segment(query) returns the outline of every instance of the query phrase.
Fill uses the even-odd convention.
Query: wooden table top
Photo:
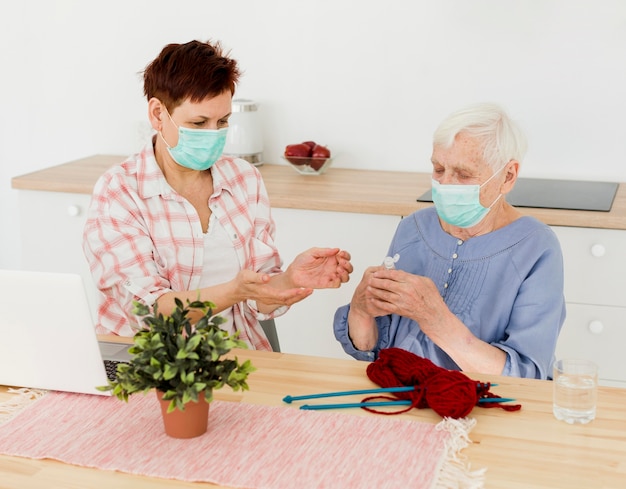
[[[404,216],[433,204],[416,202],[417,198],[430,189],[431,175],[427,173],[344,169],[331,167],[322,175],[301,175],[286,165],[265,164],[259,167],[264,179],[272,206],[277,208],[300,209]],[[49,191],[90,194],[98,177],[110,167],[123,161],[127,157],[119,155],[96,155],[13,178],[12,187],[16,189]],[[581,211],[535,208],[518,208],[522,213],[533,216],[549,225],[615,229],[626,229],[626,184],[620,184],[610,212]]]
[[[556,420],[552,414],[552,383],[548,381],[468,374],[472,379],[499,383],[492,390],[502,396],[516,398],[523,406],[520,412],[506,412],[500,409],[484,409],[476,407],[470,415],[478,421],[469,436],[473,443],[462,452],[473,470],[486,468],[485,488],[616,489],[626,487],[626,389],[599,387],[597,418],[588,425],[570,425]],[[250,358],[258,370],[249,376],[250,391],[233,393],[228,387],[216,392],[214,397],[218,400],[289,407],[281,401],[284,396],[377,387],[364,374],[367,363],[346,359],[335,359],[280,353],[239,350],[235,353],[241,359]],[[50,460],[36,460],[0,456],[0,486],[9,488],[74,487],[88,489],[133,487],[137,489],[217,487],[210,484],[195,484],[73,466]],[[414,410],[400,417],[436,424],[442,419],[430,409]],[[340,410],[347,415],[378,416],[359,409]],[[0,388],[0,403],[10,397],[5,388]],[[342,402],[360,401],[363,396],[342,397]]]

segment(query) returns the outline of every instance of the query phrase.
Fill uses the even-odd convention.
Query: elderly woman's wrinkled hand
[[[430,278],[398,270],[387,270],[379,266],[376,271],[369,277],[366,293],[369,302],[381,312],[385,314],[397,314],[401,316],[409,317],[425,327],[436,320],[447,307],[435,285]]]
[[[378,303],[379,302],[369,291],[370,282],[375,275],[373,274],[384,267],[378,266],[374,266],[366,269],[360,282],[355,289],[351,303],[351,311],[355,312],[362,316],[369,316],[371,318],[388,314],[388,312],[385,308],[381,308]]]

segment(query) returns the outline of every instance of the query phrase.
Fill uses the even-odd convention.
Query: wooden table
[[[463,451],[473,470],[486,467],[486,488],[555,488],[580,489],[600,488],[623,489],[626,485],[626,389],[600,387],[597,418],[588,425],[568,425],[555,419],[552,414],[552,382],[516,378],[468,374],[475,380],[498,382],[493,391],[505,397],[514,397],[524,406],[520,412],[506,412],[502,410],[474,408],[471,414],[478,422],[470,434],[473,444]],[[376,387],[365,375],[366,363],[350,360],[334,359],[279,353],[240,350],[236,352],[240,359],[250,358],[257,369],[249,378],[250,392],[235,393],[226,388],[216,392],[215,398],[220,400],[289,407],[281,401],[284,396]],[[0,456],[0,488],[74,487],[84,489],[111,488],[148,488],[217,487],[211,484],[195,484],[151,478],[73,466],[49,460],[42,461]],[[404,418],[436,423],[442,419],[429,409],[414,411],[400,415]],[[340,410],[346,415],[377,416],[359,409]],[[0,403],[11,395],[5,388],[0,387]],[[362,396],[341,399],[358,401]]]

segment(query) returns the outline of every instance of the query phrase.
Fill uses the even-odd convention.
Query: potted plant
[[[203,434],[207,428],[209,404],[213,398],[213,390],[228,385],[235,391],[248,389],[247,377],[254,369],[249,359],[242,363],[237,360],[223,357],[234,348],[247,348],[246,344],[238,339],[239,333],[230,335],[219,327],[226,319],[213,313],[214,304],[208,301],[188,301],[186,306],[176,298],[176,308],[170,316],[159,313],[155,303],[152,314],[148,306],[135,302],[134,313],[143,317],[144,326],[134,335],[133,344],[128,351],[133,355],[128,363],[120,363],[117,367],[117,378],[99,389],[111,390],[113,395],[127,402],[130,395],[155,389],[160,402],[166,433],[170,436],[178,438],[189,438]],[[203,316],[193,325],[188,315],[192,310],[199,310]],[[195,415],[200,418],[196,421],[189,419]]]

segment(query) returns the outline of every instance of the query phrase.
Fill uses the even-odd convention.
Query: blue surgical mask
[[[176,125],[170,115],[171,122],[178,127],[178,144],[171,148],[160,132],[161,137],[167,146],[169,152],[173,159],[180,165],[193,170],[197,170],[201,171],[209,169],[221,156],[225,145],[228,128],[224,128],[216,130],[206,129],[192,129]]]
[[[489,207],[482,206],[480,202],[480,189],[485,185],[505,167],[503,166],[481,185],[457,185],[441,184],[432,178],[432,197],[437,213],[441,219],[451,225],[462,228],[469,228],[474,226],[481,222],[493,206],[500,198],[502,194],[499,195]]]

